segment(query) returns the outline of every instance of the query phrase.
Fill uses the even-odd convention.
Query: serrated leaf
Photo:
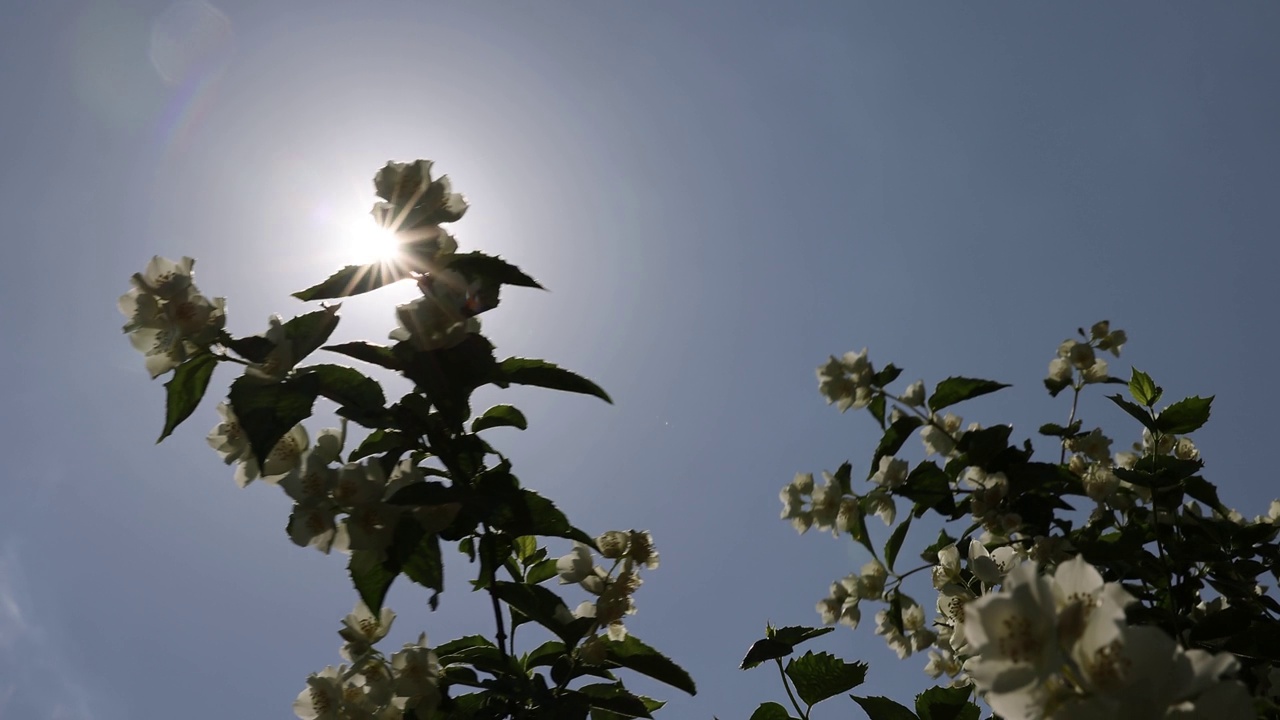
[[[290,360],[295,365],[320,347],[327,341],[339,322],[337,312],[340,306],[335,305],[294,317],[283,324],[283,331],[290,344]]]
[[[1161,390],[1147,374],[1136,368],[1132,368],[1132,376],[1128,384],[1131,395],[1138,404],[1149,407],[1154,405],[1158,400],[1161,394]]]
[[[549,589],[539,586],[503,581],[494,581],[490,586],[493,593],[501,600],[552,632],[568,645],[575,645],[592,621],[588,618],[575,619],[561,598]]]
[[[1048,390],[1051,397],[1057,397],[1062,391],[1071,386],[1071,380],[1056,380],[1052,378],[1045,378],[1043,381],[1044,387]]]
[[[348,567],[349,576],[362,600],[375,617],[380,611],[387,592],[398,574],[386,568],[376,554],[368,551],[355,550],[351,552]]]
[[[652,718],[647,705],[638,697],[629,692],[619,683],[599,683],[587,685],[577,688],[577,692],[588,697],[591,707],[608,711],[624,718]]]
[[[952,377],[944,380],[937,385],[934,392],[928,400],[928,405],[931,411],[937,411],[963,401],[994,392],[1010,386],[1010,385],[987,380],[961,377]]]
[[[528,584],[537,585],[557,576],[557,558],[547,558],[533,564],[527,571],[525,575],[525,582]]]
[[[790,643],[771,638],[764,638],[752,644],[740,665],[740,669],[745,670],[754,668],[764,661],[785,657],[794,651],[794,645]]]
[[[275,343],[262,336],[251,336],[242,338],[224,338],[221,342],[238,355],[246,360],[256,363],[264,362],[275,347]]]
[[[488,255],[478,252],[450,254],[444,261],[445,266],[470,278],[487,280],[501,284],[542,289],[541,285],[514,265],[498,257]]]
[[[1053,437],[1070,438],[1076,436],[1082,426],[1082,420],[1075,420],[1067,427],[1051,423],[1041,425],[1037,432],[1043,435]]]
[[[567,653],[567,648],[564,643],[552,640],[545,642],[527,654],[524,658],[526,669],[541,666],[548,666]]]
[[[348,462],[355,462],[366,457],[404,448],[410,443],[408,439],[399,431],[379,429],[370,433],[348,456]]]
[[[164,428],[156,443],[161,442],[172,433],[174,429],[189,417],[198,406],[205,393],[218,360],[211,353],[203,352],[190,358],[178,366],[170,380],[165,383],[166,395],[166,415]]]
[[[1167,434],[1181,435],[1195,431],[1205,424],[1209,419],[1211,406],[1214,396],[1203,398],[1193,396],[1179,401],[1167,407],[1159,413],[1155,421],[1156,429]]]
[[[874,475],[879,469],[879,464],[882,457],[895,455],[912,433],[923,424],[923,420],[914,416],[905,416],[890,424],[883,434],[874,454],[868,478]]]
[[[675,663],[631,634],[621,641],[606,641],[606,647],[608,659],[622,667],[632,670],[686,692],[691,695],[696,695],[696,686],[688,673]]]
[[[295,380],[298,384],[312,383],[317,395],[325,397],[341,405],[364,411],[379,411],[384,409],[385,396],[379,383],[352,368],[338,365],[323,364],[305,367],[298,370]]]
[[[523,413],[512,405],[501,404],[491,407],[473,421],[471,429],[473,433],[490,428],[507,426],[523,430],[527,429],[527,421]]]
[[[956,511],[950,477],[932,461],[926,461],[918,464],[909,474],[906,482],[893,490],[894,494],[911,500],[918,504],[921,508],[914,514],[918,517],[923,515],[923,509],[928,508],[948,517]]]
[[[264,384],[253,378],[242,376],[232,383],[228,397],[231,407],[247,437],[255,457],[266,458],[279,440],[295,426],[311,415],[316,395],[314,387],[307,383],[299,383],[290,378],[278,383]]]
[[[473,647],[494,647],[493,643],[485,637],[480,635],[469,635],[441,644],[433,649],[442,664],[446,664],[457,653]]]
[[[359,341],[333,345],[323,346],[322,349],[345,355],[352,358],[393,370],[398,371],[403,367],[390,347],[372,344],[367,342]]]
[[[825,627],[817,628],[802,626],[789,626],[775,629],[769,633],[769,638],[790,644],[794,646],[814,638],[822,636],[834,631],[835,627]]]
[[[921,720],[978,720],[980,712],[978,707],[969,701],[971,686],[961,687],[933,687],[917,696],[915,702],[916,711]]]
[[[1150,430],[1156,431],[1155,424],[1147,410],[1125,399],[1120,394],[1117,394],[1106,397]]]
[[[505,360],[499,365],[499,371],[508,383],[529,385],[570,392],[592,395],[610,403],[613,402],[606,392],[593,382],[575,373],[543,360],[511,357]]]
[[[810,651],[788,662],[785,671],[795,687],[796,692],[807,705],[812,706],[826,699],[845,692],[859,685],[864,681],[868,665],[861,662],[847,663],[829,653],[814,653]]]
[[[886,426],[885,422],[886,404],[885,395],[876,395],[867,406],[868,410],[883,430]]]
[[[897,379],[903,371],[892,364],[887,364],[883,369],[875,374],[872,378],[872,384],[876,387],[882,388]]]
[[[302,291],[293,293],[293,297],[306,301],[348,297],[365,293],[410,277],[409,272],[392,264],[384,264],[380,262],[366,265],[349,265],[339,270],[323,281]]]
[[[863,710],[868,716],[870,720],[920,720],[911,710],[888,698],[879,696],[866,697],[850,696]]]
[[[885,559],[887,568],[892,571],[902,544],[908,532],[912,518],[909,516],[896,527],[886,543],[884,550],[885,554]]]
[[[750,717],[750,720],[792,720],[792,719],[785,707],[775,702],[764,702],[753,713]]]

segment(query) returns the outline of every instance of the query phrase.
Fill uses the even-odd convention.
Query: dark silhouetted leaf
[[[847,663],[828,653],[815,653],[811,651],[787,663],[785,673],[792,681],[799,696],[807,705],[812,706],[826,699],[845,692],[859,685],[864,681],[868,665],[861,662]]]
[[[527,429],[527,421],[523,413],[513,406],[504,404],[500,404],[490,408],[472,422],[471,432],[476,432],[495,427],[514,427],[521,430]]]
[[[1010,386],[1005,384],[987,380],[959,377],[951,377],[939,383],[932,395],[928,400],[928,405],[931,411],[937,411],[963,401],[994,392]]]
[[[190,358],[178,366],[170,380],[165,383],[166,395],[166,416],[164,428],[156,443],[161,442],[172,433],[174,429],[191,415],[198,406],[206,391],[218,359],[208,352],[203,352]]]
[[[607,393],[593,382],[577,374],[542,360],[512,357],[503,361],[498,368],[508,383],[537,386],[557,390],[592,395],[610,403],[611,399]]]

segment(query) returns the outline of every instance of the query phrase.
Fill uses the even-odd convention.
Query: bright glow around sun
[[[400,242],[392,231],[377,224],[369,214],[363,214],[345,225],[342,231],[345,248],[346,262],[357,264],[369,264],[377,262],[389,262],[397,258],[400,250]]]

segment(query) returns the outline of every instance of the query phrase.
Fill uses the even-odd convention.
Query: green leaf
[[[792,681],[799,696],[807,705],[812,706],[826,699],[845,692],[859,685],[864,681],[867,668],[866,663],[859,662],[847,663],[828,653],[814,653],[810,651],[804,655],[789,662],[785,670],[786,674]]]
[[[473,433],[490,428],[508,426],[523,430],[527,429],[527,421],[524,415],[512,405],[501,404],[491,407],[473,421],[471,429]]]
[[[938,553],[942,548],[956,543],[956,539],[950,536],[945,529],[940,530],[937,540],[922,551],[921,556],[924,561],[931,564],[938,564]]]
[[[342,354],[355,359],[399,372],[403,367],[390,347],[377,345],[361,341],[325,346],[321,349]]]
[[[787,710],[781,705],[775,702],[764,702],[753,713],[750,717],[750,720],[792,720]]]
[[[491,589],[498,598],[554,633],[568,645],[574,645],[581,637],[583,632],[590,622],[584,624],[576,622],[568,608],[557,594],[547,588],[505,581],[494,581],[491,585]]]
[[[794,650],[794,644],[771,638],[764,638],[752,644],[740,665],[740,669],[745,670],[754,668],[764,661],[785,657],[791,654]]]
[[[570,392],[592,395],[610,403],[613,402],[606,392],[593,382],[571,371],[559,367],[543,360],[513,357],[502,361],[499,367],[500,372],[509,383],[529,385]]]
[[[929,508],[947,517],[955,512],[956,508],[952,491],[950,477],[932,461],[924,461],[913,468],[905,483],[893,491],[896,495],[908,498],[920,505],[915,513],[917,517],[922,516],[924,509]]]
[[[876,395],[867,406],[868,410],[883,430],[886,426],[885,422],[886,404],[885,395]]]
[[[222,338],[221,343],[246,360],[256,363],[264,362],[275,347],[275,343],[262,336],[251,336],[243,338]]]
[[[835,627],[825,627],[817,628],[802,626],[788,626],[781,628],[769,630],[768,636],[772,639],[787,643],[794,646],[814,638],[822,636],[834,631]]]
[[[1066,427],[1051,423],[1040,426],[1038,432],[1043,435],[1052,437],[1071,438],[1076,436],[1079,432],[1083,422],[1082,420],[1076,420]]]
[[[443,591],[443,565],[438,536],[434,533],[421,533],[421,537],[407,556],[402,560],[403,572],[411,581],[435,591],[429,602],[434,611],[438,601],[436,596]],[[416,521],[402,519],[401,526],[408,522],[418,525]],[[399,534],[399,525],[396,532]]]
[[[867,697],[851,696],[854,701],[858,703],[871,720],[919,720],[915,714],[909,709],[888,698],[879,696]]]
[[[381,386],[377,382],[352,368],[338,365],[322,364],[299,369],[295,381],[299,383],[312,383],[317,395],[323,396],[341,405],[368,412],[383,410],[386,401]]]
[[[878,445],[874,454],[868,478],[874,475],[879,469],[879,464],[882,457],[895,455],[912,433],[923,424],[923,420],[914,416],[905,416],[892,423],[884,433]]]
[[[1009,438],[1013,428],[1009,425],[995,425],[990,427],[965,432],[961,435],[957,446],[960,451],[966,455],[969,464],[981,467],[987,467],[1003,452],[1009,447]]]
[[[606,710],[625,718],[648,718],[652,717],[645,703],[638,697],[630,693],[619,683],[597,683],[576,688],[578,692],[588,697],[591,707]]]
[[[1181,435],[1195,431],[1206,423],[1210,415],[1210,409],[1214,396],[1203,398],[1196,396],[1177,401],[1160,412],[1155,421],[1156,429],[1167,434]]]
[[[295,317],[283,324],[284,335],[290,342],[290,359],[295,365],[324,344],[337,326],[339,319],[337,312],[340,306],[335,305]]]
[[[551,665],[559,658],[564,656],[567,652],[567,648],[564,643],[552,640],[544,643],[528,653],[524,658],[526,668]]]
[[[206,391],[214,369],[219,361],[209,352],[203,352],[190,358],[178,366],[171,379],[165,383],[166,393],[166,416],[164,428],[156,443],[161,442],[172,433],[174,429],[192,414],[198,406]]]
[[[1126,400],[1120,394],[1117,394],[1106,397],[1150,430],[1156,431],[1155,424],[1147,410],[1138,405]]]
[[[937,411],[960,402],[997,391],[1010,385],[987,380],[959,377],[951,377],[941,382],[937,385],[933,394],[928,400],[928,405],[931,411]]]
[[[884,549],[886,565],[889,570],[893,570],[895,561],[897,557],[903,542],[908,532],[912,518],[909,515],[905,520],[896,527],[887,542]]]
[[[1051,397],[1057,397],[1062,391],[1071,386],[1071,380],[1056,380],[1052,378],[1045,378],[1043,381],[1044,387],[1048,390]]]
[[[623,641],[606,641],[607,658],[620,666],[634,671],[686,692],[691,695],[696,695],[696,686],[686,671],[670,660],[629,633]]]
[[[388,569],[373,552],[356,550],[351,552],[348,568],[349,575],[356,590],[365,604],[376,617],[380,611],[387,592],[398,574]]]
[[[291,378],[278,383],[266,384],[251,377],[243,376],[232,383],[229,393],[230,405],[248,439],[255,457],[260,459],[267,458],[278,441],[296,425],[311,415],[317,392],[309,383],[299,383]]]
[[[498,257],[488,255],[478,252],[452,254],[445,259],[445,266],[470,278],[487,280],[492,282],[509,285],[543,289],[541,285],[517,267]]]
[[[410,277],[409,272],[393,265],[379,262],[366,265],[349,265],[339,270],[322,282],[304,290],[293,293],[293,297],[306,301],[347,297],[365,293]]]
[[[464,650],[475,647],[494,647],[493,643],[485,637],[480,635],[469,635],[444,643],[433,649],[442,664],[447,664],[458,653]]]
[[[1136,368],[1132,368],[1132,377],[1128,384],[1131,395],[1138,404],[1149,407],[1153,406],[1163,392],[1146,373],[1141,371]]]
[[[799,626],[790,626],[777,629],[770,626],[767,630],[767,637],[754,643],[740,664],[740,669],[745,670],[753,668],[765,661],[785,657],[794,652],[795,646],[806,641],[826,634],[833,631],[834,627],[814,628]]]
[[[980,709],[969,701],[971,686],[962,687],[934,687],[917,696],[915,706],[920,720],[979,720]]]
[[[558,575],[556,558],[547,558],[533,564],[527,571],[525,575],[525,581],[527,584],[538,585]]]
[[[897,379],[902,374],[902,369],[897,367],[892,364],[887,364],[883,369],[875,374],[872,378],[872,384],[876,387],[882,388]]]
[[[399,431],[378,429],[372,432],[362,441],[360,445],[349,454],[347,462],[354,462],[369,456],[402,449],[409,445],[410,441]]]

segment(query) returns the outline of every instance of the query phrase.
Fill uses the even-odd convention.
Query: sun
[[[400,257],[401,241],[391,229],[379,226],[369,214],[363,214],[345,223],[341,231],[344,243],[344,254],[347,262],[355,264],[389,263]]]

